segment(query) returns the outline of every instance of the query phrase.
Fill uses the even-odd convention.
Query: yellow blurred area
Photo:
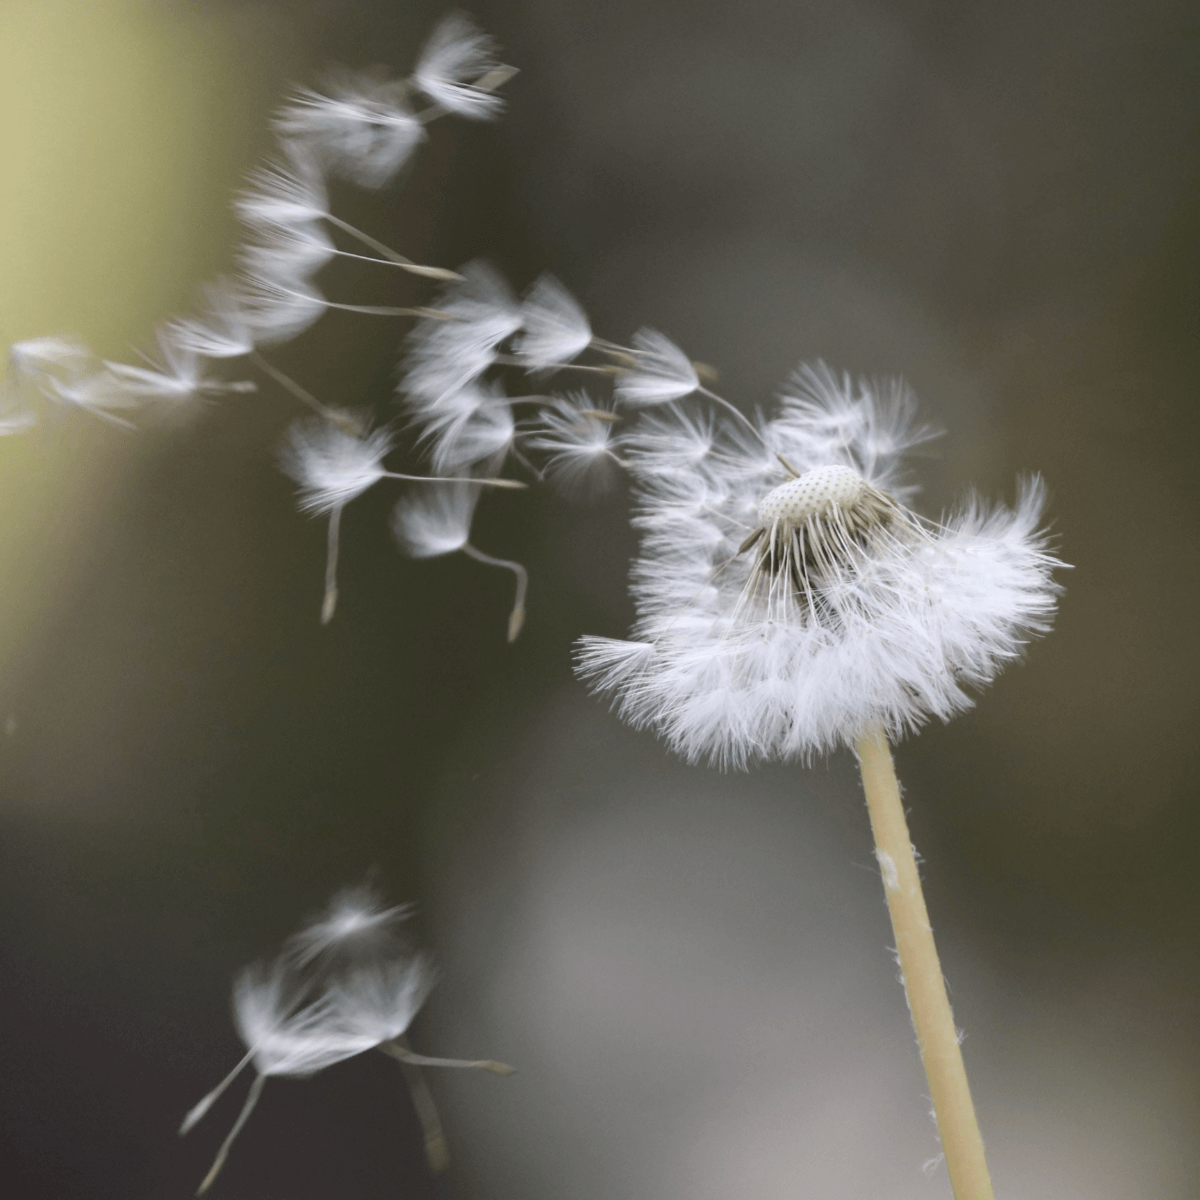
[[[241,149],[243,124],[262,76],[262,58],[282,58],[277,29],[259,12],[252,16],[220,6],[135,0],[8,0],[0,8],[0,101],[3,175],[0,193],[0,329],[6,341],[63,330],[79,332],[106,354],[125,354],[127,341],[142,339],[153,320],[188,297],[196,265],[221,253],[231,231],[226,219],[231,148]]]
[[[274,97],[294,65],[295,43],[277,17],[261,9],[163,0],[5,0],[0,6],[0,343],[55,333],[80,333],[102,356],[131,360],[131,346],[149,343],[155,322],[190,306],[199,283],[229,267],[235,230],[228,195],[256,154]],[[7,503],[0,507],[0,573],[9,584],[0,619],[0,654],[6,659],[10,636],[23,625],[18,609],[44,607],[43,585],[91,522],[103,519],[104,497],[135,438],[115,441],[83,415],[68,414],[59,429],[3,439],[0,454]]]

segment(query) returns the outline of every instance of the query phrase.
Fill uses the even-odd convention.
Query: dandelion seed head
[[[773,419],[755,424],[763,444],[723,416],[701,456],[696,426],[665,411],[628,432],[625,453],[637,482],[634,521],[642,540],[631,582],[639,616],[630,642],[589,638],[580,643],[579,670],[635,726],[653,728],[684,758],[738,768],[756,761],[804,758],[851,743],[866,729],[880,724],[895,738],[933,717],[947,719],[973,704],[971,690],[986,686],[1006,664],[1020,656],[1030,635],[1047,631],[1058,600],[1054,558],[1039,527],[1045,492],[1038,480],[1022,483],[1015,508],[992,507],[975,498],[936,524],[917,517],[899,498],[913,490],[906,480],[905,452],[931,436],[914,422],[915,407],[906,388],[851,381],[819,365],[802,372]]]
[[[766,527],[779,520],[789,528],[799,528],[809,518],[827,513],[835,506],[848,511],[856,509],[866,493],[869,487],[859,474],[847,466],[834,466],[815,468],[774,488],[764,496],[758,507],[759,521]]]

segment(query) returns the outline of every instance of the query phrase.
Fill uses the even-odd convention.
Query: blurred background
[[[948,1199],[938,1152],[852,761],[730,775],[684,766],[621,725],[571,679],[570,646],[579,633],[624,634],[630,537],[621,496],[581,509],[540,490],[483,505],[475,541],[531,568],[529,623],[515,647],[503,642],[511,579],[463,558],[408,562],[391,545],[383,488],[347,509],[337,620],[318,626],[325,528],[300,516],[274,458],[289,402],[267,388],[136,434],[78,418],[0,442],[0,883],[2,1143],[6,1196],[158,1200],[191,1194],[239,1106],[239,1092],[182,1142],[179,1118],[242,1054],[228,1017],[228,980],[345,885],[373,875],[394,900],[411,900],[442,979],[412,1032],[419,1051],[512,1061],[518,1076],[432,1078],[451,1144],[451,1171],[432,1181],[396,1064],[368,1055],[304,1082],[273,1081],[211,1195],[237,1200],[440,1196],[457,1200]],[[650,323],[720,371],[722,391],[746,408],[764,404],[802,359],[910,381],[928,419],[948,429],[925,464],[927,510],[951,504],[969,482],[1000,498],[1023,470],[1045,474],[1068,587],[1057,629],[962,718],[899,746],[897,761],[1000,1200],[1194,1200],[1200,1156],[1200,900],[1196,880],[1197,407],[1200,228],[1196,9],[1175,0],[997,4],[755,0],[705,8],[675,0],[496,0],[470,8],[520,70],[499,125],[442,121],[396,190],[335,193],[335,209],[416,259],[454,265],[487,254],[520,286],[551,269],[614,340]],[[270,146],[269,115],[291,86],[334,62],[406,71],[443,7],[423,0],[6,0],[0,11],[0,327],[4,340],[71,331],[120,358],[234,260],[230,192]],[[329,403],[387,407],[401,329],[334,312],[274,359]],[[355,300],[378,284],[348,271],[337,286]]]

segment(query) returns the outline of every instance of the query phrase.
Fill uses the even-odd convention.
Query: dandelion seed
[[[427,412],[422,440],[431,445],[431,463],[436,473],[445,474],[479,463],[489,462],[493,471],[513,443],[515,424],[510,403],[502,390],[486,385],[470,385],[458,394],[446,397],[443,402]]]
[[[461,116],[473,119],[491,119],[503,108],[503,100],[492,91],[481,86],[481,82],[500,67],[494,40],[480,30],[470,18],[461,13],[451,13],[438,24],[425,46],[412,75],[413,84],[438,106]]]
[[[411,406],[419,410],[465,389],[494,365],[498,346],[521,327],[522,315],[515,297],[503,278],[487,264],[476,261],[462,268],[463,282],[449,285],[434,304],[443,317],[420,322],[408,336],[409,351],[401,384]]]
[[[18,372],[33,375],[37,372],[60,370],[68,374],[77,374],[95,361],[95,355],[83,340],[74,335],[51,335],[27,339],[11,344],[9,348],[10,367]]]
[[[159,330],[157,341],[161,363],[149,358],[150,367],[140,367],[111,362],[103,364],[130,396],[144,401],[149,400],[178,403],[203,395],[221,395],[235,392],[242,393],[255,390],[254,383],[243,381],[229,382],[208,377],[205,373],[205,360],[198,352],[176,341],[171,326]]]
[[[256,344],[273,345],[288,341],[312,326],[325,312],[330,305],[318,288],[300,277],[288,278],[260,274],[245,278],[245,315]]]
[[[344,413],[340,422],[315,417],[300,420],[291,424],[281,456],[281,467],[300,487],[299,504],[301,511],[314,514],[329,513],[365,492],[387,474],[382,462],[393,446],[392,434],[383,428],[358,434],[351,432],[356,422],[354,414]]]
[[[262,226],[257,232],[258,241],[243,246],[238,253],[244,274],[250,279],[276,281],[290,284],[292,280],[305,279],[318,271],[338,253],[333,241],[321,225],[314,220],[286,225]]]
[[[779,436],[793,442],[800,457],[809,462],[836,463],[851,467],[899,500],[908,502],[917,490],[905,481],[903,454],[937,437],[939,432],[929,426],[914,424],[917,406],[913,393],[900,379],[871,384],[861,381],[856,385],[845,372],[840,377],[822,362],[804,365],[793,374],[782,394],[783,406],[777,419]]]
[[[395,538],[403,551],[414,558],[436,557],[460,551],[482,563],[511,571],[516,579],[516,593],[508,624],[508,642],[515,641],[524,624],[528,573],[521,564],[488,555],[470,543],[470,528],[480,489],[474,484],[451,484],[408,494],[399,501],[393,513],[392,527]]]
[[[632,440],[627,450],[640,475],[693,475],[710,455],[717,453],[716,422],[712,412],[682,407],[670,406],[659,411],[645,414],[638,423],[636,439]],[[735,453],[744,453],[747,447],[730,448]]]
[[[196,1195],[203,1194],[216,1178],[261,1095],[266,1078],[277,1076],[304,1078],[378,1046],[400,1061],[410,1081],[431,1149],[444,1159],[444,1139],[431,1097],[418,1072],[420,1066],[473,1067],[508,1075],[513,1069],[495,1061],[430,1058],[413,1054],[403,1036],[433,984],[434,974],[428,959],[413,950],[397,929],[411,911],[408,906],[387,906],[371,888],[363,886],[339,891],[327,909],[288,940],[283,953],[270,964],[248,967],[235,978],[233,1002],[235,1027],[248,1052],[223,1081],[188,1112],[179,1131],[186,1134],[251,1063],[257,1073],[244,1104]]]
[[[234,1025],[248,1052],[234,1070],[187,1114],[179,1132],[187,1134],[248,1064],[253,1063],[257,1075],[242,1109],[196,1194],[201,1195],[211,1186],[226,1161],[231,1148],[258,1101],[266,1079],[273,1076],[303,1078],[370,1049],[376,1044],[367,1036],[341,1025],[333,1001],[326,995],[305,1001],[306,986],[280,961],[268,967],[256,966],[244,969],[234,981]]]
[[[522,333],[514,345],[514,356],[527,370],[549,370],[570,362],[589,346],[592,340],[592,331],[585,312],[566,289],[550,275],[544,275],[535,282],[521,306]]]
[[[257,228],[285,228],[303,225],[329,216],[328,195],[320,168],[311,152],[299,141],[289,140],[282,143],[283,159],[255,169],[248,178],[250,186],[234,199],[234,207],[242,221]]]
[[[168,339],[181,350],[210,358],[232,358],[249,354],[254,348],[253,334],[244,307],[243,299],[234,280],[226,277],[204,288],[205,313],[203,317],[186,317],[171,322],[166,326]]]
[[[355,414],[330,410],[329,416],[301,420],[291,425],[281,456],[281,467],[300,487],[299,506],[303,512],[329,514],[325,583],[321,612],[321,624],[328,624],[334,616],[338,598],[337,571],[339,553],[341,514],[345,505],[367,490],[387,474],[381,462],[392,447],[392,435],[386,430],[370,431],[364,424],[357,430]]]
[[[70,335],[55,335],[24,340],[9,346],[5,402],[7,431],[18,432],[34,423],[36,407],[39,399],[85,411],[96,417],[127,427],[131,423],[116,413],[141,405],[142,398],[132,393],[80,338]]]
[[[619,402],[635,407],[661,404],[688,396],[700,388],[700,380],[692,363],[678,347],[663,335],[652,329],[641,329],[633,338],[635,364],[617,377],[616,394]]]
[[[455,484],[411,491],[398,502],[393,511],[392,530],[402,550],[412,558],[436,557],[462,550],[469,540],[471,525],[480,490],[476,485]]]
[[[623,465],[619,457],[620,439],[615,433],[610,411],[596,406],[595,401],[585,393],[575,393],[567,397],[556,397],[552,403],[539,412],[536,423],[524,443],[530,449],[546,453],[545,475],[566,495],[592,498],[604,491],[613,482],[615,466]]]
[[[378,188],[393,178],[425,135],[424,129],[406,101],[407,85],[403,80],[385,79],[369,72],[343,72],[328,79],[326,94],[302,87],[276,117],[275,126],[284,136],[303,138],[316,154],[336,172],[365,187]]]

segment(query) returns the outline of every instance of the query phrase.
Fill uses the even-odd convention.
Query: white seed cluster
[[[870,490],[870,485],[856,472],[847,466],[833,465],[813,469],[771,490],[760,502],[758,513],[760,525],[768,529],[778,521],[792,528],[802,527],[809,518],[830,512],[835,506],[845,512],[853,512]]]

